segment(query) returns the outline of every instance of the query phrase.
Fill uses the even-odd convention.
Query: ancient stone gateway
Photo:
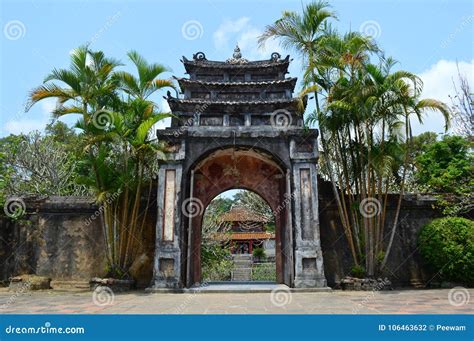
[[[235,188],[241,188],[254,191],[267,201],[274,213],[276,224],[276,258],[277,282],[286,284],[291,287],[326,287],[320,241],[318,215],[317,174],[317,130],[304,130],[302,115],[306,102],[292,96],[297,78],[285,78],[290,61],[288,56],[284,59],[277,53],[273,53],[269,60],[257,61],[248,61],[242,57],[237,46],[232,57],[224,62],[207,60],[203,53],[196,53],[191,61],[183,57],[182,61],[189,77],[177,79],[185,98],[173,98],[169,92],[167,98],[174,116],[171,127],[157,132],[158,138],[169,143],[172,152],[161,162],[158,177],[158,211],[153,288],[172,288],[189,287],[201,282],[201,224],[205,209],[212,199],[223,191]]]

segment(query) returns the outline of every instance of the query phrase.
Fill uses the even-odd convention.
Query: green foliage
[[[353,277],[360,278],[364,278],[366,273],[366,271],[364,267],[360,265],[354,265],[351,270],[351,274]]]
[[[254,263],[252,267],[252,275],[251,280],[256,281],[276,281],[276,268],[275,263]]]
[[[275,222],[274,215],[272,210],[266,201],[260,196],[254,192],[246,190],[235,193],[234,200],[237,205],[243,206],[256,213],[266,218],[270,227],[274,226]]]
[[[218,216],[230,210],[233,204],[234,204],[234,200],[230,198],[222,197],[216,197],[216,198],[212,200],[206,209],[206,214],[217,216]]]
[[[466,189],[474,184],[472,177],[473,166],[472,165],[473,157],[469,150],[469,144],[468,140],[460,136],[454,136],[444,135],[441,141],[435,142],[425,146],[423,153],[417,157],[417,177],[419,184],[434,192],[443,193],[456,193],[460,187]]]
[[[435,272],[439,273],[442,278],[446,280],[472,285],[474,284],[474,221],[458,217],[447,217],[445,218],[436,219],[424,226],[420,232],[418,242],[421,254],[432,267]]]
[[[204,281],[223,281],[230,280],[231,276],[231,272],[233,268],[233,264],[229,247],[219,245],[215,243],[204,243],[201,247],[201,255],[202,277]]]
[[[460,136],[452,136],[444,135],[442,140],[425,145],[422,152],[416,159],[416,179],[418,184],[423,190],[437,193],[441,193],[437,204],[445,215],[452,216],[460,215],[467,212],[473,208],[474,196],[473,192],[474,184],[473,172],[474,168],[473,163],[474,159],[473,154],[470,149],[470,143],[468,139]]]
[[[266,254],[264,249],[260,247],[255,247],[257,248],[254,248],[252,253],[254,257],[258,259],[262,259],[266,258]]]
[[[87,189],[77,183],[78,177],[78,166],[79,162],[75,149],[80,138],[70,129],[65,136],[63,131],[61,135],[54,128],[63,124],[48,125],[47,134],[43,135],[36,131],[26,135],[13,135],[0,139],[0,156],[2,163],[0,170],[0,185],[3,189],[2,193],[6,196],[47,195],[83,195],[88,194]]]

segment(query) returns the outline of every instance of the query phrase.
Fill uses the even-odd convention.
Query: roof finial
[[[235,59],[239,59],[243,56],[242,55],[240,51],[240,49],[237,43],[236,46],[234,50],[233,57]]]
[[[227,60],[227,63],[234,64],[243,64],[248,63],[248,60],[244,58],[242,58],[242,55],[239,47],[237,43],[232,57]]]

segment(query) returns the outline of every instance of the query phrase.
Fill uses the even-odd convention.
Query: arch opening
[[[236,282],[240,281],[263,282],[276,282],[275,221],[274,213],[267,202],[255,192],[244,189],[235,189],[222,192],[211,200],[205,211],[201,228],[201,254],[202,282],[229,281]]]
[[[287,182],[286,171],[277,160],[267,153],[254,149],[235,147],[234,148],[220,149],[209,154],[197,162],[191,172],[190,187],[190,195],[195,201],[199,202],[202,208],[207,208],[212,200],[228,190],[237,189],[250,191],[261,198],[268,206],[273,215],[274,227],[274,242],[275,282],[280,283],[289,283],[289,264],[288,260],[292,253],[291,241],[287,237],[285,232],[289,216],[287,205],[282,205],[289,191]],[[187,222],[187,226],[189,243],[188,247],[186,284],[190,286],[204,282],[203,269],[202,245],[203,237],[204,209]],[[250,244],[247,244],[247,249],[243,246],[242,252],[250,250]]]

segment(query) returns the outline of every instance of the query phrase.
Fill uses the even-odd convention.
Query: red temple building
[[[274,246],[275,234],[267,231],[268,218],[242,206],[234,206],[230,210],[219,217],[219,221],[222,225],[229,229],[231,246],[232,253],[239,254],[252,254],[254,248],[259,247],[264,248],[266,252],[271,254],[274,253]]]

